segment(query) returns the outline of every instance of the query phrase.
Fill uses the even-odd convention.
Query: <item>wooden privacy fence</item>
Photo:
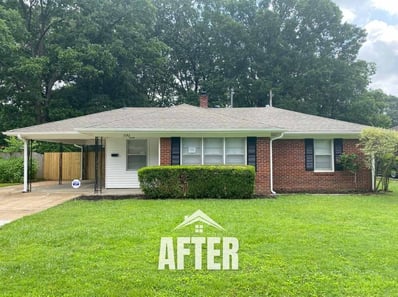
[[[62,180],[84,179],[91,180],[95,180],[95,152],[86,152],[82,154],[81,152],[62,152]],[[44,154],[43,165],[43,178],[46,180],[59,180],[60,165],[60,161],[61,153],[57,152],[48,152]],[[101,176],[103,176],[104,170],[104,158],[103,160],[104,153],[99,155],[103,157],[100,161],[101,167]]]

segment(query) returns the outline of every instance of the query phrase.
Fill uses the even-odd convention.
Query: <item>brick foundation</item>
[[[273,142],[274,191],[282,193],[285,192],[329,192],[333,193],[357,191],[366,192],[371,190],[371,171],[365,168],[361,168],[357,175],[357,185],[355,185],[353,173],[345,171],[338,171],[327,173],[314,172],[305,170],[304,144],[304,140],[278,140]],[[354,153],[362,157],[364,157],[356,146],[357,140],[343,140],[344,153],[349,154]]]

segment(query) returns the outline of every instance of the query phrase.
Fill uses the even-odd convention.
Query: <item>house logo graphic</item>
[[[175,228],[173,229],[175,230],[183,228],[192,224],[195,224],[195,232],[198,233],[203,233],[204,228],[203,224],[206,224],[215,228],[222,231],[225,231],[225,229],[208,216],[202,211],[199,209],[191,215],[189,216],[185,216],[185,217],[184,221]],[[201,224],[196,224],[197,223],[203,223]]]
[[[173,231],[185,228],[191,225],[195,225],[194,231],[199,236],[185,237],[161,237],[160,243],[159,254],[158,269],[163,270],[167,269],[172,270],[183,270],[185,266],[185,260],[190,257],[194,257],[194,268],[200,271],[204,265],[209,270],[238,270],[239,262],[238,254],[239,248],[239,242],[237,238],[233,237],[205,237],[201,236],[204,232],[206,226],[222,231],[226,231],[223,227],[199,209],[189,216],[185,216],[184,221],[174,228]]]

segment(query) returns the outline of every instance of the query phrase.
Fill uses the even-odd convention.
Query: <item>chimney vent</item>
[[[202,90],[200,94],[199,101],[201,109],[202,108],[208,108],[208,96],[205,90]]]

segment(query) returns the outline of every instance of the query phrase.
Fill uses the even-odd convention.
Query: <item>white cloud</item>
[[[335,2],[343,13],[343,21],[347,21],[349,23],[353,23],[357,25],[363,27],[371,18],[370,13],[375,10],[371,4],[371,0],[331,0]]]
[[[371,0],[371,4],[373,8],[379,9],[387,12],[391,15],[398,15],[398,6],[396,0]]]
[[[345,8],[340,8],[343,14],[343,20],[341,21],[349,23],[353,23],[357,16],[356,15],[352,10]]]
[[[365,60],[376,64],[376,73],[372,78],[371,89],[381,88],[386,93],[398,96],[398,4],[398,0],[331,0],[338,4],[343,13],[344,20],[366,29],[367,33],[367,40],[359,51],[359,59]]]
[[[365,28],[368,34],[368,40],[370,40],[370,42],[380,41],[386,43],[397,43],[397,48],[398,46],[398,25],[389,25],[386,23],[382,21],[378,20],[373,20],[366,25]]]
[[[398,75],[392,74],[391,74],[387,76],[380,76],[377,74],[373,77],[373,81],[370,85],[372,89],[382,89],[385,94],[391,95],[398,96]]]
[[[365,28],[368,34],[367,40],[361,49],[359,53],[360,58],[370,62],[376,62],[377,73],[373,76],[371,87],[375,89],[378,88],[382,89],[386,93],[398,96],[398,75],[397,71],[398,67],[398,25],[391,25],[379,20],[373,20],[366,25]]]

